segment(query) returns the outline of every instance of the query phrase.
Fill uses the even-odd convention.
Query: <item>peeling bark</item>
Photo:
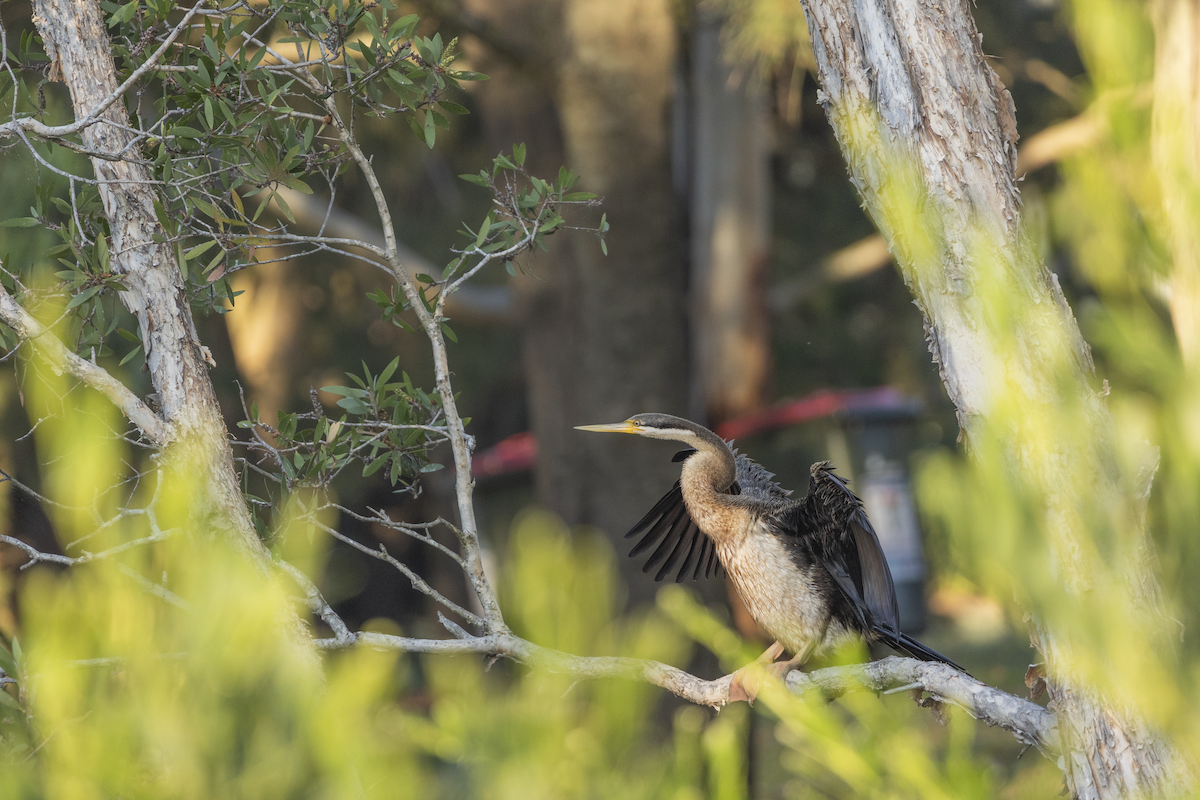
[[[927,339],[969,447],[984,435],[999,398],[1015,392],[1028,407],[1047,410],[1067,397],[1091,435],[1085,443],[1066,436],[1030,447],[1019,422],[1004,435],[1007,459],[1046,488],[1045,515],[1054,534],[1050,546],[1058,579],[1075,595],[1089,590],[1099,555],[1079,512],[1084,502],[1117,508],[1125,492],[1106,457],[1112,422],[1091,381],[1091,355],[1057,283],[1022,233],[1016,174],[1017,135],[1012,98],[983,58],[980,38],[965,2],[927,3],[912,0],[803,0],[822,88],[821,98],[866,208],[886,238],[925,317]],[[1060,763],[1073,797],[1108,798],[1180,792],[1191,778],[1178,753],[1151,731],[1133,708],[1097,694],[1071,674],[1066,656],[1069,631],[1039,632],[1052,674],[1050,692],[1066,753]],[[997,352],[997,310],[992,295],[980,288],[991,281],[1022,307],[1004,330],[1004,353]],[[1134,584],[1154,585],[1153,576],[1138,574]],[[1153,609],[1153,592],[1138,597]],[[1073,476],[1088,475],[1086,490]]]

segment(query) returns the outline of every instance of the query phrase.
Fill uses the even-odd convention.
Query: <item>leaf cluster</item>
[[[272,0],[262,4],[210,3],[154,62],[150,61],[184,13],[170,0],[139,0],[124,3],[104,2],[120,82],[138,76],[120,102],[129,118],[132,140],[120,156],[141,162],[150,169],[157,196],[155,210],[163,232],[155,238],[172,245],[193,306],[204,313],[224,313],[236,300],[228,276],[259,261],[263,247],[272,246],[272,259],[288,259],[320,248],[287,230],[296,219],[281,189],[312,195],[314,181],[331,189],[350,160],[338,125],[353,126],[355,114],[406,116],[421,140],[432,147],[438,128],[448,128],[448,116],[467,112],[449,99],[461,81],[483,80],[484,75],[453,69],[455,41],[417,35],[418,17],[398,14],[392,2]],[[67,267],[58,273],[71,312],[84,320],[98,313],[100,323],[79,347],[106,350],[104,338],[116,332],[115,311],[92,311],[107,289],[120,289],[118,277],[96,269],[96,243],[109,233],[93,186],[85,175],[64,182],[50,170],[40,175],[38,208],[6,225],[43,227],[61,232],[64,242],[43,255]],[[47,59],[41,38],[31,31],[22,36],[18,49],[4,52],[0,73],[0,100],[16,117],[46,114]],[[62,162],[60,147],[86,153],[81,135],[49,145],[41,163]],[[5,331],[6,345],[16,341]]]
[[[271,426],[259,420],[257,406],[250,408],[249,419],[238,422],[241,428],[251,430],[255,438],[254,449],[267,455],[267,460],[253,468],[266,474],[288,493],[303,489],[325,489],[350,463],[361,463],[363,477],[385,473],[391,486],[414,495],[419,494],[418,476],[442,469],[443,465],[431,460],[430,449],[447,437],[441,422],[440,398],[414,386],[408,374],[402,371],[398,381],[393,380],[400,362],[397,357],[375,376],[364,363],[362,376],[347,372],[351,385],[324,386],[322,391],[341,397],[336,404],[344,412],[336,418],[327,414],[314,393],[311,413],[279,413],[277,425]],[[261,498],[250,498],[260,504],[269,502]]]

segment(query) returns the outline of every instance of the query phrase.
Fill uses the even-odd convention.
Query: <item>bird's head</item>
[[[715,441],[724,444],[717,436],[700,425],[685,419],[671,415],[659,413],[641,413],[633,416],[623,422],[610,424],[575,426],[579,430],[598,432],[627,433],[652,438],[683,442],[699,449],[706,444],[711,446]]]

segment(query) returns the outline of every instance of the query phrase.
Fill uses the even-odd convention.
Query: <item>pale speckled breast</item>
[[[830,616],[826,603],[820,601],[811,577],[798,569],[781,540],[766,529],[765,523],[758,521],[751,528],[718,544],[718,557],[754,619],[792,653],[797,654],[810,650],[809,655],[815,655],[838,645],[850,632]]]

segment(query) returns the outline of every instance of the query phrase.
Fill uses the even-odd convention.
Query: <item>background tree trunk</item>
[[[1117,510],[1125,490],[1104,459],[1112,428],[1106,409],[1090,385],[1091,357],[1057,283],[1022,235],[1015,169],[1017,136],[1012,99],[983,57],[980,38],[965,3],[926,4],[908,0],[803,0],[826,109],[865,207],[887,239],[926,319],[930,346],[970,448],[988,440],[988,425],[1006,391],[1019,387],[1021,402],[1040,412],[1067,401],[1090,435],[1081,439],[1062,432],[1029,431],[1023,419],[1004,418],[1011,426],[999,435],[1006,462],[1045,490],[1043,512],[1054,541],[1048,544],[1060,581],[1076,595],[1089,587],[1101,555],[1080,510],[1087,502]],[[1188,777],[1177,752],[1147,729],[1135,710],[1113,698],[1101,698],[1072,673],[1068,662],[1070,631],[1041,629],[1040,638],[1050,668],[1052,701],[1066,751],[1061,763],[1071,795],[1084,799],[1182,792]],[[1012,326],[998,332],[995,325],[1013,309],[996,308],[997,295],[984,290],[991,280],[1021,305]],[[1143,572],[1131,584],[1150,588],[1137,599],[1153,604],[1154,579]]]
[[[700,9],[691,36],[691,100],[687,116],[691,142],[691,270],[692,418],[711,424],[758,409],[765,399],[771,360],[765,284],[770,245],[770,133],[766,91],[753,63],[732,63],[722,54],[722,17]]]
[[[585,435],[571,429],[574,425],[621,419],[646,409],[686,414],[689,372],[686,294],[687,246],[679,199],[672,192],[670,129],[678,28],[666,0],[568,0],[555,4],[510,0],[470,6],[504,42],[482,57],[480,69],[505,78],[492,81],[481,96],[484,122],[494,148],[527,142],[533,172],[548,175],[563,163],[583,177],[579,189],[599,193],[611,227],[606,257],[594,238],[579,235],[530,260],[530,274],[515,278],[531,424],[540,448],[534,481],[538,503],[572,524],[594,525],[616,539],[670,486],[678,471],[654,444]],[[635,601],[651,600],[655,587],[631,564],[621,563]],[[537,52],[542,61],[514,64],[506,51]],[[541,41],[563,42],[553,53],[523,44]],[[648,469],[629,470],[630,463],[646,464]]]

